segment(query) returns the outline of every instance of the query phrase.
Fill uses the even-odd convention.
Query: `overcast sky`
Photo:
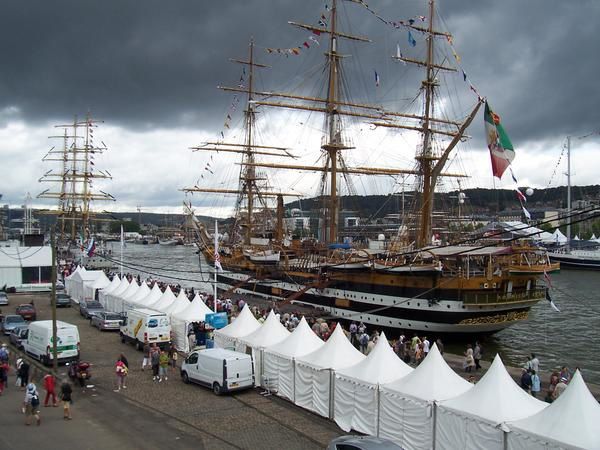
[[[90,113],[104,122],[94,134],[110,148],[95,165],[110,172],[115,179],[95,185],[118,198],[114,205],[96,205],[94,209],[133,210],[179,212],[184,195],[179,189],[193,185],[234,187],[239,169],[234,159],[210,160],[210,155],[191,152],[188,148],[218,138],[223,130],[227,139],[240,141],[241,106],[232,112],[233,95],[218,90],[217,85],[237,85],[243,69],[228,59],[246,59],[250,37],[256,41],[256,60],[270,66],[257,79],[258,88],[318,94],[326,40],[320,36],[320,47],[308,39],[311,34],[286,24],[290,20],[315,25],[332,0],[227,0],[216,2],[195,0],[107,0],[100,2],[30,0],[4,3],[0,21],[0,188],[3,203],[21,205],[28,191],[34,197],[47,187],[37,181],[52,165],[40,161],[50,147],[57,144],[47,137],[61,132],[54,127]],[[537,188],[565,184],[564,165],[557,166],[566,135],[577,137],[600,131],[599,35],[600,1],[518,0],[493,1],[439,0],[440,26],[454,34],[454,46],[469,80],[499,114],[518,154],[512,165],[521,185]],[[361,5],[340,0],[341,20],[349,32],[371,38],[371,44],[341,44],[340,52],[348,55],[346,77],[354,101],[379,103],[389,109],[406,110],[407,99],[415,97],[422,74],[390,60],[398,45],[406,56],[419,57],[425,53],[424,36],[414,32],[415,48],[408,44],[407,30],[385,25]],[[415,138],[392,130],[371,130],[368,125],[355,125],[357,153],[348,157],[351,164],[369,164],[380,167],[409,167],[414,164]],[[270,110],[259,113],[265,144],[286,146],[313,164],[319,155],[318,119]],[[484,135],[482,110],[468,132],[472,138],[452,164],[470,174],[467,187],[512,187],[508,174],[502,181],[493,180]],[[574,184],[598,184],[600,135],[572,140]],[[369,7],[386,19],[397,21],[428,14],[426,0],[368,0]],[[455,76],[457,101],[444,100],[445,108],[464,118],[477,99],[459,74]],[[275,174],[274,180],[302,195],[315,195],[314,182],[307,184],[305,177]],[[398,180],[375,181],[359,179],[354,183],[357,193],[385,193],[398,188]],[[232,200],[191,197],[200,214],[219,214]],[[290,57],[267,53],[266,48],[300,48],[305,40],[312,46]],[[223,127],[227,113],[232,116],[230,130]],[[380,87],[374,85],[374,70],[380,74]],[[456,186],[449,182],[441,188],[451,189]],[[35,204],[50,204],[36,199]]]

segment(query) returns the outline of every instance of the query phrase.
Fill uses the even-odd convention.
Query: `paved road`
[[[180,380],[178,372],[173,372],[167,382],[154,383],[150,372],[141,370],[141,354],[130,345],[121,343],[117,333],[98,331],[79,315],[78,307],[58,309],[58,319],[78,325],[80,334],[82,359],[92,363],[92,380],[94,388],[83,391],[75,390],[75,420],[63,423],[60,408],[43,408],[42,413],[48,417],[40,427],[25,427],[18,406],[20,394],[12,393],[0,397],[0,402],[10,410],[10,426],[29,431],[27,439],[39,438],[48,423],[55,424],[59,434],[77,425],[77,433],[70,433],[73,443],[91,442],[86,448],[99,448],[114,444],[118,449],[152,448],[155,442],[156,448],[257,449],[323,449],[332,438],[344,433],[332,422],[302,409],[275,396],[263,397],[259,388],[234,395],[215,396],[210,390],[194,385],[186,385]],[[10,307],[2,308],[5,313],[12,310],[16,304],[29,302],[33,297],[38,313],[38,319],[50,318],[49,295],[9,295]],[[130,367],[126,390],[114,392],[114,363],[121,352],[129,359]],[[31,448],[9,434],[7,444],[0,448]],[[4,421],[0,421],[0,434],[4,436],[6,430]],[[36,448],[48,448],[44,441],[42,436]],[[66,374],[66,367],[60,366],[58,374]],[[77,422],[85,421],[84,426]]]

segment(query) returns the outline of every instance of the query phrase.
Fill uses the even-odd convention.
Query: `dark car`
[[[92,314],[93,314],[105,311],[101,303],[97,301],[87,300],[81,300],[79,306],[80,304],[80,313],[85,319],[90,319]]]
[[[8,298],[6,293],[4,292],[0,292],[0,306],[5,306],[9,304]]]
[[[348,435],[344,436],[340,436],[331,440],[326,450],[403,450],[402,447],[389,440],[372,436],[367,436]]]
[[[28,335],[28,326],[18,326],[11,331],[9,337],[9,341],[18,349],[22,350],[23,346],[22,341],[26,340]]]
[[[34,305],[30,304],[20,304],[16,309],[16,314],[20,315],[23,319],[33,321],[37,320],[36,319],[37,314]]]
[[[121,315],[115,313],[107,312],[96,312],[91,315],[90,322],[91,325],[98,328],[100,331],[107,330],[112,330],[119,331],[122,323],[122,319]]]
[[[68,294],[64,293],[60,292],[62,293],[56,293],[56,307],[70,307],[71,305],[71,298]]]
[[[23,317],[19,315],[8,315],[3,318],[2,323],[2,329],[5,335],[9,335],[14,328],[23,326],[27,327],[27,324]]]

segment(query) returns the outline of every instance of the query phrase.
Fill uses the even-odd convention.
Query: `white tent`
[[[128,310],[135,308],[141,307],[141,301],[150,294],[151,290],[145,282],[142,282],[139,288],[132,297],[125,299],[125,309]]]
[[[173,336],[173,341],[177,349],[186,353],[190,351],[188,337],[187,339],[189,325],[194,322],[201,322],[205,320],[205,315],[213,312],[203,301],[197,293],[193,300],[186,308],[171,315],[171,324]]]
[[[516,384],[506,370],[499,356],[498,354],[487,372],[475,386],[456,398],[440,402],[437,411],[435,432],[436,448],[445,449],[454,449],[458,448],[468,450],[474,449],[499,450],[504,450],[504,422],[519,420],[533,415],[545,408],[547,404],[534,398]]]
[[[214,334],[215,346],[223,348],[229,348],[233,347],[237,350],[238,348],[245,347],[243,344],[239,344],[239,338],[246,336],[253,332],[262,325],[255,318],[247,304],[246,304],[238,316],[227,326],[219,330],[215,330]]]
[[[508,450],[586,449],[600,449],[600,434],[597,429],[600,422],[600,406],[598,402],[589,391],[579,371],[576,371],[566,390],[549,406],[533,416],[507,424],[511,431],[507,435]]]
[[[589,240],[592,241],[597,241],[597,237],[596,237],[595,233],[593,233]]]
[[[147,295],[141,299],[136,301],[137,305],[136,307],[147,308],[152,304],[158,300],[163,294],[156,282],[153,287]]]
[[[100,270],[88,271],[82,269],[74,274],[70,280],[70,285],[69,294],[73,300],[77,303],[82,300],[91,300],[92,297],[85,297],[86,286],[90,288],[99,277],[104,276],[104,272]],[[90,293],[91,290],[87,289]]]
[[[168,285],[165,290],[159,298],[155,301],[147,306],[152,309],[159,311],[163,308],[168,306],[175,300],[175,296]]]
[[[435,343],[427,356],[415,370],[408,375],[394,382],[381,386],[380,391],[379,437],[387,438],[406,448],[427,450],[434,448],[435,402],[451,399],[458,396],[469,390],[473,385],[457,374],[446,363]]]
[[[553,234],[553,242],[557,244],[565,244],[567,241],[567,239],[565,235],[561,232],[559,228],[556,228]]]
[[[334,398],[334,420],[342,430],[347,432],[353,429],[365,434],[376,435],[379,421],[378,413],[379,409],[379,389],[380,385],[399,379],[411,373],[413,369],[402,361],[394,352],[388,342],[384,333],[382,332],[375,346],[366,358],[355,365],[336,371],[335,375]]]
[[[295,382],[295,358],[311,353],[321,347],[324,343],[311,329],[303,316],[296,328],[289,336],[279,343],[270,346],[265,349],[263,355],[263,373],[269,387],[280,396],[295,401],[295,396],[294,386]]]
[[[239,343],[240,351],[247,351],[242,345],[252,348],[252,352],[255,371],[255,379],[258,384],[264,385],[263,380],[263,352],[266,347],[276,344],[280,342],[291,334],[281,323],[278,316],[271,310],[262,326],[258,328],[253,332],[246,336],[240,338]]]
[[[77,266],[77,268],[69,275],[65,278],[65,290],[68,295],[71,295],[71,291],[72,281],[76,274],[77,274],[82,270],[82,266]]]
[[[170,316],[176,312],[182,311],[189,306],[191,302],[190,302],[184,289],[181,289],[179,294],[176,298],[163,312]]]
[[[110,284],[106,287],[100,290],[99,295],[99,300],[105,309],[107,308],[107,296],[115,290],[117,289],[121,282],[121,280],[118,275],[114,275],[114,276]]]
[[[120,283],[113,291],[109,293],[104,296],[106,304],[105,303],[104,307],[107,311],[114,312],[121,312],[121,309],[117,309],[117,298],[120,299],[120,295],[126,291],[130,285],[130,283],[126,277],[123,277]]]
[[[106,273],[102,272],[95,280],[91,285],[85,284],[84,287],[84,298],[89,299],[96,299],[96,294],[98,291],[107,287],[112,283],[105,274]]]
[[[346,336],[339,323],[325,344],[315,351],[311,353],[297,358],[295,368],[295,404],[325,417],[331,418],[332,412],[332,395],[334,391],[333,387],[335,371],[352,366],[363,360],[365,356],[352,345]]]
[[[122,312],[126,311],[126,300],[133,297],[139,289],[139,286],[134,278],[130,283],[126,290],[119,295],[114,297],[114,307],[116,312]]]

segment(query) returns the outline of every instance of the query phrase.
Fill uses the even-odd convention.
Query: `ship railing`
[[[532,290],[521,292],[516,292],[501,294],[484,291],[469,292],[463,294],[463,304],[468,305],[486,305],[495,304],[514,303],[526,301],[539,300],[545,298],[545,289],[532,289]]]

